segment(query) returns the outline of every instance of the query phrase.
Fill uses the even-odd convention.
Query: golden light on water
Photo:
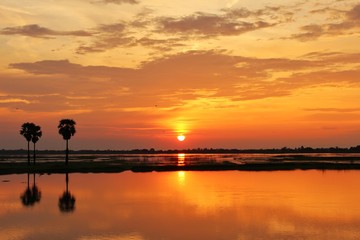
[[[180,166],[185,166],[185,154],[184,153],[180,153],[178,154],[178,158],[177,165]]]
[[[71,214],[71,221],[63,221],[63,227],[70,230],[61,232],[66,239],[95,240],[122,239],[150,239],[153,235],[164,236],[168,239],[196,239],[200,235],[209,240],[221,235],[228,236],[244,236],[244,239],[253,239],[259,236],[259,231],[267,234],[262,239],[277,240],[282,233],[290,238],[323,239],[331,235],[333,239],[359,239],[360,193],[354,190],[360,183],[358,171],[319,171],[315,170],[303,171],[296,171],[181,171],[141,174],[128,171],[118,174],[71,174],[71,189],[81,201],[77,202],[77,210]],[[1,200],[3,204],[0,210],[0,220],[2,228],[0,232],[0,239],[16,239],[26,239],[37,234],[47,234],[50,240],[57,237],[60,230],[56,227],[63,219],[63,214],[54,214],[58,209],[57,199],[64,189],[65,182],[59,180],[59,176],[44,175],[39,178],[38,184],[46,195],[37,205],[32,207],[31,212],[36,214],[37,222],[43,229],[34,228],[32,221],[23,221],[20,227],[17,223],[31,216],[28,208],[23,207],[12,209],[14,205],[21,206],[19,196],[27,187],[21,181],[26,179],[26,175],[8,175],[1,178],[10,180],[1,184]],[[149,225],[155,218],[157,221],[149,236]],[[128,226],[132,231],[118,229],[120,224]],[[106,219],[106,224],[99,223],[98,219]],[[103,204],[99,204],[99,194],[101,193]],[[144,219],[139,222],[139,215]],[[107,231],[99,231],[105,227]],[[120,186],[122,191],[116,191]],[[84,226],[83,221],[89,224]],[[89,184],[79,184],[85,182]]]
[[[177,174],[177,178],[179,185],[183,186],[185,183],[185,171],[178,171]]]

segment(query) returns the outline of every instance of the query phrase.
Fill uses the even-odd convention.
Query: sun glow
[[[185,140],[185,136],[183,135],[178,135],[177,137],[178,141],[182,141],[181,142]]]

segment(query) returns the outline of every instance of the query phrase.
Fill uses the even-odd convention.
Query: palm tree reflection
[[[36,185],[35,172],[33,175],[33,185],[34,186],[30,187],[30,175],[28,172],[27,177],[27,187],[23,194],[20,197],[21,200],[23,205],[28,207],[29,206],[33,206],[35,203],[40,202],[41,198],[41,192],[37,186]]]
[[[75,209],[75,196],[71,194],[69,190],[68,189],[68,184],[69,180],[68,173],[66,173],[66,189],[59,199],[58,205],[61,212],[73,212]]]

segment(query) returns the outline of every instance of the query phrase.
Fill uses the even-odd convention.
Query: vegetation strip
[[[360,169],[360,160],[355,161],[341,162],[316,161],[312,162],[278,162],[256,163],[236,164],[228,162],[220,163],[198,164],[187,165],[183,166],[171,165],[133,164],[129,163],[105,162],[75,162],[67,166],[62,162],[46,162],[35,165],[28,166],[27,163],[0,163],[0,175],[11,174],[34,173],[48,174],[55,173],[113,173],[127,171],[140,172],[163,171],[213,171],[232,170],[255,171],[295,170],[307,170],[311,169],[326,170],[356,170]]]

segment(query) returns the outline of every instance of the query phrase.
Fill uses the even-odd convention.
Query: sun
[[[185,136],[183,135],[178,135],[177,137],[178,141],[182,142],[183,141],[185,140]]]

